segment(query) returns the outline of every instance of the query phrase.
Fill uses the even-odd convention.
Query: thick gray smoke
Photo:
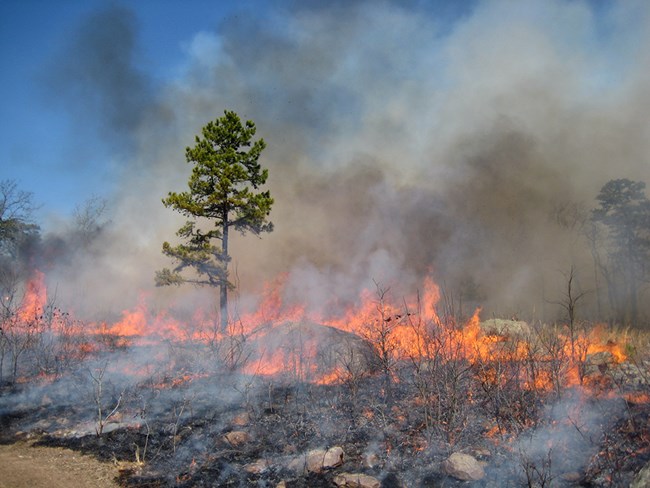
[[[135,150],[133,137],[152,104],[152,82],[142,67],[137,45],[137,20],[132,12],[124,7],[114,6],[91,14],[65,41],[65,49],[52,61],[45,83],[55,102],[60,104],[75,120],[75,129],[81,130],[81,135],[110,148],[109,152],[114,158]],[[79,137],[76,142],[80,144],[84,137]]]
[[[188,40],[187,61],[175,82],[154,89],[142,68],[133,64],[137,23],[125,8],[113,8],[85,19],[67,53],[77,102],[84,118],[100,112],[100,126],[109,126],[132,151],[122,169],[118,193],[110,196],[113,226],[97,244],[91,259],[78,261],[73,273],[61,271],[57,278],[72,290],[85,290],[84,300],[89,310],[112,310],[133,305],[140,289],[153,290],[153,272],[168,264],[159,252],[162,241],[172,239],[182,219],[159,202],[168,192],[184,190],[189,171],[183,152],[204,124],[230,109],[255,122],[268,147],[260,160],[270,171],[269,187],[276,203],[271,215],[276,230],[260,240],[249,235],[232,243],[234,263],[242,296],[259,292],[258,284],[283,272],[291,273],[287,293],[316,307],[336,297],[350,300],[375,280],[399,294],[414,291],[424,275],[431,275],[453,293],[464,291],[484,306],[484,313],[554,319],[560,310],[548,302],[560,299],[566,270],[575,264],[584,289],[592,288],[592,258],[579,230],[580,213],[567,215],[566,209],[592,209],[600,187],[613,177],[649,181],[650,134],[646,120],[650,99],[650,6],[642,0],[603,6],[600,2],[538,1],[511,2],[479,1],[470,9],[454,12],[413,2],[316,2],[278,5],[263,14],[247,11]],[[152,291],[161,303],[168,303],[193,290]]]

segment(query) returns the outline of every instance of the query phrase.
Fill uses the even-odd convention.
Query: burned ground
[[[117,482],[122,486],[276,486],[299,487],[340,486],[342,472],[364,474],[384,486],[464,486],[468,483],[446,473],[443,464],[452,452],[469,454],[485,469],[483,478],[469,482],[474,486],[626,486],[650,458],[650,404],[647,392],[647,363],[616,362],[606,354],[584,358],[582,383],[572,385],[563,369],[559,384],[528,386],[516,380],[532,367],[538,376],[553,370],[552,359],[541,355],[536,360],[503,355],[510,343],[505,338],[495,343],[503,352],[477,360],[441,351],[425,360],[404,359],[391,362],[388,378],[380,368],[340,370],[338,380],[325,384],[304,381],[295,367],[273,376],[243,374],[237,371],[205,370],[205,363],[187,357],[186,346],[170,346],[168,353],[173,359],[162,373],[160,368],[129,382],[107,370],[101,403],[106,413],[119,403],[116,413],[105,419],[98,435],[97,405],[90,389],[85,397],[71,394],[93,386],[82,377],[32,380],[2,388],[2,442],[10,443],[31,437],[37,446],[67,448],[122,467]],[[345,457],[331,465],[312,465],[310,453],[340,447]],[[129,345],[129,357],[150,354],[150,346]],[[113,356],[115,372],[122,369]]]

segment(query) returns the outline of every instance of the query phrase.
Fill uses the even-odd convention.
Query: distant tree
[[[618,321],[627,324],[634,324],[638,321],[639,286],[641,282],[648,280],[650,268],[650,203],[644,192],[646,183],[627,179],[617,179],[606,182],[597,197],[600,206],[592,211],[592,218],[595,223],[603,225],[606,230],[606,249],[608,260],[607,265],[601,267],[608,286],[608,295]]]
[[[173,246],[167,242],[163,243],[163,253],[173,259],[178,265],[172,270],[166,268],[156,273],[156,285],[164,285],[188,283],[220,287],[220,314],[222,332],[228,326],[228,291],[233,286],[228,279],[229,247],[229,232],[231,228],[243,234],[250,232],[256,235],[273,230],[273,224],[267,220],[273,201],[269,191],[254,192],[267,181],[268,169],[262,169],[258,159],[266,145],[263,139],[251,141],[257,130],[253,121],[246,121],[244,125],[235,112],[225,111],[224,116],[208,123],[202,130],[202,137],[197,136],[195,146],[186,148],[186,161],[194,165],[188,183],[189,191],[180,193],[170,192],[163,202],[166,207],[170,207],[190,219],[177,232],[177,236],[185,240],[183,244]],[[187,267],[194,269],[195,273],[192,277],[184,277],[179,273]]]
[[[33,220],[33,213],[36,208],[33,201],[32,193],[20,190],[14,180],[2,180],[0,184],[0,272],[3,276],[8,273],[12,274],[18,272],[27,262],[32,253],[39,236],[39,228]]]
[[[105,217],[107,206],[107,200],[97,196],[92,196],[82,204],[75,207],[73,214],[74,236],[78,243],[83,247],[87,247],[97,238],[108,223]]]

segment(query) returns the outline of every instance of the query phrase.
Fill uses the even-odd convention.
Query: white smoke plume
[[[335,296],[351,300],[374,280],[392,288],[397,295],[413,291],[428,274],[456,293],[469,283],[478,287],[477,299],[485,313],[554,319],[560,311],[548,301],[557,300],[565,281],[561,271],[575,264],[586,289],[591,287],[592,260],[586,243],[562,208],[592,209],[600,187],[614,177],[649,181],[650,134],[646,120],[650,99],[650,7],[644,0],[616,3],[559,0],[511,2],[487,0],[454,9],[417,2],[280,2],[263,13],[245,9],[209,32],[199,32],[187,43],[187,58],[175,81],[155,84],[137,60],[137,22],[126,7],[109,7],[88,17],[62,56],[72,61],[74,69],[55,72],[76,94],[67,98],[80,122],[97,128],[107,144],[116,144],[118,189],[108,196],[112,222],[91,254],[50,277],[69,301],[81,291],[87,310],[116,311],[134,304],[140,290],[149,290],[162,307],[195,290],[153,289],[153,271],[169,264],[160,252],[162,240],[171,240],[182,219],[160,203],[167,192],[184,190],[190,169],[184,161],[184,150],[204,124],[231,109],[254,122],[268,146],[260,161],[270,170],[269,188],[276,202],[271,214],[276,230],[260,239],[250,236],[235,239],[231,248],[241,296],[259,292],[259,283],[289,271],[288,294],[315,307]],[[89,48],[105,53],[100,64],[86,54]]]

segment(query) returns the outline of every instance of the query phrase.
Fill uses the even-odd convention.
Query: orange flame
[[[287,273],[266,284],[260,303],[254,311],[242,314],[238,322],[242,337],[259,339],[266,335],[271,338],[278,327],[284,324],[310,321],[354,334],[376,347],[380,345],[386,360],[396,362],[439,353],[440,348],[448,348],[446,357],[463,359],[474,364],[480,363],[484,366],[497,361],[525,361],[536,358],[548,362],[551,354],[532,350],[533,339],[522,338],[505,343],[506,339],[482,333],[479,307],[463,326],[446,317],[444,321],[438,316],[437,307],[441,295],[439,286],[430,278],[425,279],[419,292],[413,296],[402,298],[396,304],[388,294],[381,291],[364,290],[360,294],[356,305],[349,307],[341,313],[322,316],[307,312],[305,305],[286,303],[284,289],[288,279]],[[214,326],[218,321],[198,308],[189,322],[179,321],[166,310],[155,312],[148,308],[148,295],[142,292],[135,307],[123,311],[120,319],[114,323],[98,325],[96,332],[154,342],[166,339],[177,341],[204,341],[223,338]],[[293,374],[302,380],[325,384],[337,383],[345,380],[346,372],[340,365],[334,365],[328,370],[319,367],[317,340],[311,338],[302,342],[300,351],[279,348],[259,351],[243,369],[246,374],[264,375]],[[622,345],[608,337],[604,327],[596,327],[588,333],[576,334],[573,338],[561,337],[564,357],[567,363],[563,370],[567,383],[576,385],[581,382],[579,366],[586,356],[601,352],[609,353],[616,364],[626,359]],[[42,315],[47,299],[44,273],[35,272],[26,289],[19,313],[20,320],[26,322]],[[520,380],[524,388],[548,391],[553,390],[555,378],[543,368],[531,374],[522,369]],[[498,382],[499,377],[487,366],[480,369],[485,382]],[[432,346],[430,335],[437,333],[442,337]],[[265,340],[257,340],[258,344],[267,344]]]
[[[31,279],[27,283],[22,303],[18,311],[18,317],[21,322],[29,322],[34,320],[43,314],[44,309],[47,302],[47,292],[45,284],[45,276],[41,271],[35,270]]]

